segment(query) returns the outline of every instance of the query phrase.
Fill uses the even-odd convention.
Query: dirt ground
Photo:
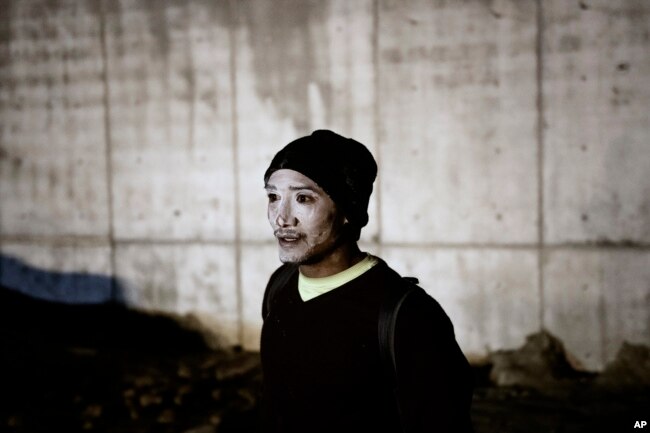
[[[221,433],[257,431],[257,415],[261,377],[258,354],[236,350],[209,351],[198,334],[183,329],[170,319],[143,315],[117,307],[83,308],[42,303],[0,293],[0,432],[32,433],[41,432],[132,432]],[[641,359],[647,352],[632,352],[619,367],[618,373],[598,376],[572,373],[549,356],[548,348],[555,344],[546,337],[539,337],[518,352],[502,353],[494,357],[494,363],[475,368],[477,386],[475,391],[472,418],[477,433],[516,432],[611,432],[644,431],[633,426],[636,421],[650,421],[650,389],[640,376],[620,374],[629,370],[628,365],[645,367],[650,360]]]

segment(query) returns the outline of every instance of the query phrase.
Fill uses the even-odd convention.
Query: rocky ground
[[[258,354],[234,349],[211,351],[205,347],[200,335],[182,328],[171,319],[140,314],[115,306],[62,306],[31,300],[5,291],[0,295],[0,432],[150,432],[203,433],[255,432],[261,379]],[[615,362],[600,376],[578,373],[567,363],[560,343],[549,334],[533,335],[520,350],[493,354],[490,363],[476,368],[477,387],[474,398],[473,419],[477,433],[508,432],[609,432],[642,431],[634,428],[634,421],[650,419],[650,354],[647,348],[626,345]]]

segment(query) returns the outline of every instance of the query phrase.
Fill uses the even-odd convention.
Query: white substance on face
[[[299,264],[321,260],[326,257],[336,248],[344,218],[330,197],[313,181],[297,171],[285,169],[281,169],[273,173],[267,182],[266,189],[269,199],[267,215],[275,236],[278,240],[280,260],[284,263],[294,263]]]

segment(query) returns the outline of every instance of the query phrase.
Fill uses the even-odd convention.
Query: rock
[[[493,366],[490,373],[490,380],[500,386],[519,386],[540,389],[561,385],[568,380],[575,379],[581,375],[570,366],[562,343],[548,332],[543,331],[527,337],[526,343],[518,350],[498,351],[490,355],[490,359]]]
[[[102,406],[98,404],[95,404],[87,406],[83,413],[84,416],[89,417],[96,418],[101,416],[102,412]]]
[[[260,361],[259,356],[249,354],[245,354],[242,356],[234,356],[220,364],[216,367],[215,378],[220,381],[226,381],[240,378],[259,369],[260,367]]]
[[[615,360],[608,364],[603,372],[596,380],[596,384],[603,387],[612,388],[633,388],[638,389],[650,387],[650,347],[640,345],[636,345],[624,342],[619,350]]]
[[[181,385],[177,390],[174,399],[175,404],[179,406],[183,404],[185,396],[191,393],[192,389],[193,388],[189,385]]]
[[[216,366],[220,358],[216,355],[215,355],[207,357],[202,363],[201,362],[200,369],[204,370],[211,369],[215,366]]]
[[[140,396],[139,400],[140,404],[142,407],[146,407],[154,405],[158,405],[162,403],[162,397],[158,395],[152,394],[144,394]]]
[[[7,419],[7,424],[8,426],[13,428],[21,426],[22,423],[20,418],[17,416],[10,416],[8,420]]]
[[[245,411],[252,410],[255,406],[257,402],[256,396],[251,389],[242,388],[237,391],[237,395],[240,401],[241,409]]]
[[[216,433],[217,431],[216,427],[213,425],[205,425],[201,426],[184,431],[183,433]]]
[[[141,388],[150,386],[154,384],[155,383],[154,379],[150,376],[140,376],[135,378],[134,384],[136,388]]]
[[[186,365],[182,363],[181,363],[178,368],[177,373],[178,377],[183,378],[190,378],[192,377],[192,373],[190,368]]]
[[[222,420],[222,418],[221,414],[217,413],[210,415],[209,420],[210,424],[216,427],[217,427],[221,424]]]
[[[166,409],[157,417],[157,422],[161,424],[170,424],[174,422],[176,418],[174,411],[170,409]]]

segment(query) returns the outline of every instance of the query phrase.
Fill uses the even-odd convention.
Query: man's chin
[[[298,265],[303,264],[303,262],[302,257],[290,254],[287,254],[280,250],[279,255],[279,260],[284,264],[291,264]]]
[[[318,263],[322,261],[323,256],[318,254],[309,255],[301,254],[303,255],[287,254],[283,254],[283,251],[280,251],[279,256],[280,261],[285,264],[302,265],[313,265]]]

